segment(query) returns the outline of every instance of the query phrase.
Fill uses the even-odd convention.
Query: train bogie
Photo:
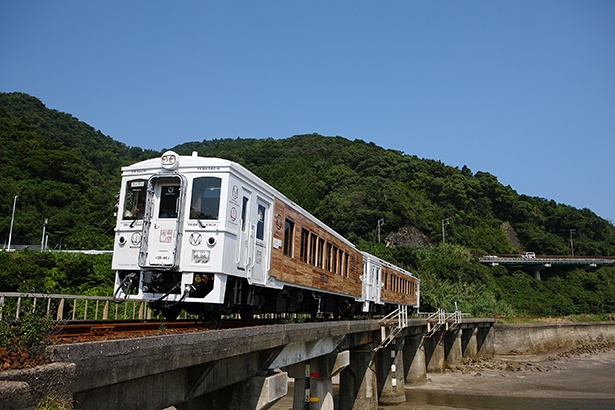
[[[169,150],[159,159],[144,161],[122,169],[122,181],[112,267],[116,270],[115,298],[149,301],[169,317],[175,317],[179,309],[214,315],[239,312],[246,316],[260,312],[328,312],[336,316],[349,316],[359,311],[370,312],[376,306],[397,303],[418,306],[418,298],[397,295],[400,291],[418,294],[418,280],[408,273],[360,251],[351,243],[241,166],[230,161],[193,156],[180,156]],[[387,287],[388,278],[400,276]]]

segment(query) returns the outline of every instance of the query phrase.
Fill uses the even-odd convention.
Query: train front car
[[[160,158],[140,162],[122,169],[122,185],[119,199],[120,209],[117,220],[112,267],[116,272],[114,296],[118,300],[130,299],[148,301],[168,319],[176,318],[182,308],[192,313],[219,315],[231,313],[232,306],[252,303],[236,278],[244,278],[246,283],[263,284],[266,280],[266,267],[270,236],[267,227],[272,199],[238,179],[233,169],[238,165],[226,160],[198,157],[195,152],[192,156],[180,156],[170,150]],[[232,281],[235,293],[225,291]]]

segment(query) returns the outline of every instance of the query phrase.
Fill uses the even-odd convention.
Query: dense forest
[[[587,209],[579,209],[547,199],[522,195],[487,172],[449,166],[440,162],[382,148],[365,141],[311,134],[294,136],[286,139],[224,139],[185,143],[171,148],[183,155],[196,150],[200,155],[227,158],[243,165],[362,248],[391,260],[418,274],[422,280],[422,304],[428,309],[460,302],[464,310],[479,314],[544,314],[601,313],[615,311],[615,268],[603,268],[593,272],[579,270],[543,274],[544,280],[539,282],[523,271],[510,273],[501,267],[489,268],[478,264],[474,254],[535,252],[539,254],[566,255],[571,253],[570,236],[574,229],[574,255],[597,255],[612,256],[615,252],[615,225]],[[37,98],[21,93],[0,93],[0,178],[4,194],[0,198],[0,233],[5,248],[8,240],[13,204],[17,204],[11,244],[40,244],[44,223],[50,249],[111,249],[121,166],[157,156],[161,153],[126,146],[68,114],[49,109]],[[26,251],[12,256],[0,251],[0,287],[4,290],[95,293],[102,294],[110,290],[112,274],[106,272],[104,256],[91,260],[82,255],[43,254]],[[379,220],[384,220],[379,236],[377,230]]]

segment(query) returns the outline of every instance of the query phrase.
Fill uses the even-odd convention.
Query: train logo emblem
[[[239,194],[237,185],[233,185],[232,190],[232,197],[235,201],[238,198]]]
[[[201,234],[193,233],[192,233],[189,238],[189,241],[191,245],[196,246],[200,245],[202,241],[202,237]]]
[[[230,220],[233,222],[235,222],[237,218],[237,208],[235,207],[231,207],[230,212]]]
[[[141,241],[141,234],[139,233],[133,233],[131,237],[131,241],[132,245],[139,245]]]

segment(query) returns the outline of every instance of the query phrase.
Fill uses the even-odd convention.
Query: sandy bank
[[[407,403],[395,406],[396,410],[448,408],[535,409],[600,409],[615,408],[615,351],[612,345],[584,346],[569,352],[539,356],[500,356],[487,360],[478,360],[456,366],[444,374],[428,374],[428,383],[418,386],[406,386]]]

